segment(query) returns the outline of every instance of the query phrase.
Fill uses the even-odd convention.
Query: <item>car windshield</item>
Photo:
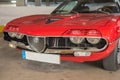
[[[116,1],[117,0],[73,0],[75,1],[68,0],[70,1],[66,1],[64,2],[51,13],[54,14],[63,14],[78,13],[118,13],[119,11],[119,7]]]

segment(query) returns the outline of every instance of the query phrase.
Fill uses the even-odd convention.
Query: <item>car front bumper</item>
[[[101,60],[109,56],[117,45],[118,41],[117,40],[112,43],[109,43],[108,47],[104,50],[99,52],[95,52],[94,54],[94,52],[89,56],[69,56],[71,55],[67,56],[65,55],[61,56],[61,60],[70,61],[77,62],[81,62],[94,61]]]

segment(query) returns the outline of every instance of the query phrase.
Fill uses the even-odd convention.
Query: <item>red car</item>
[[[120,15],[117,13],[120,13],[120,4],[119,0],[77,0],[71,1],[69,0],[64,2],[59,6],[49,15],[33,15],[19,18],[12,21],[8,23],[4,29],[4,39],[9,42],[10,47],[22,49],[23,58],[26,59],[38,61],[50,62],[55,63],[59,63],[61,59],[62,60],[70,61],[81,62],[93,61],[102,60],[103,64],[103,67],[107,70],[109,70],[114,71],[119,69],[120,63],[120,55],[119,48],[120,41],[119,43],[120,31]]]

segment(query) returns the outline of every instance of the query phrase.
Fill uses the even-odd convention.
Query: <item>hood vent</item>
[[[47,24],[52,23],[50,22],[54,22],[60,20],[61,20],[61,18],[51,18],[47,20],[46,23]]]

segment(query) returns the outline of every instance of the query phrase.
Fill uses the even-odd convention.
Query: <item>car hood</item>
[[[23,17],[16,19],[10,22],[9,22],[4,30],[7,31],[16,32],[25,34],[29,35],[42,36],[58,36],[63,35],[64,32],[71,29],[94,29],[98,30],[103,29],[107,29],[108,25],[109,22],[109,25],[117,20],[117,17],[113,16],[114,15],[98,14],[72,14],[70,15],[35,15]]]

